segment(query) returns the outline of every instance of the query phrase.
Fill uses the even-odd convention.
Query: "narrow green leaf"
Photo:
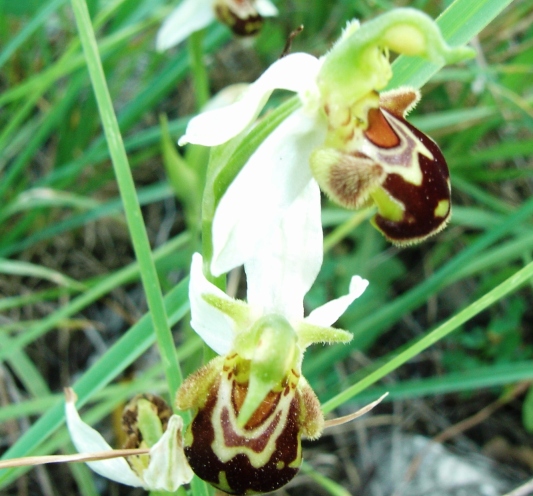
[[[105,134],[122,200],[133,247],[139,264],[140,272],[148,304],[153,321],[159,349],[162,358],[171,396],[173,397],[182,381],[182,376],[175,352],[173,338],[169,327],[157,274],[149,242],[125,149],[107,85],[99,53],[88,10],[84,0],[71,0],[79,33]]]

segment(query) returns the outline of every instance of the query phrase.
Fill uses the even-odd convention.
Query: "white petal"
[[[75,406],[76,397],[72,394],[69,398],[67,394],[67,401],[65,406],[66,422],[73,443],[79,453],[89,453],[113,450],[97,431],[81,420]],[[139,477],[134,473],[127,462],[124,458],[115,458],[101,461],[87,462],[87,465],[95,472],[107,478],[123,484],[135,487],[143,487],[143,483]]]
[[[344,313],[350,304],[364,293],[369,283],[367,280],[363,279],[359,276],[354,276],[351,280],[348,294],[331,301],[330,301],[311,312],[308,317],[304,320],[309,323],[325,327],[330,326]]]
[[[315,181],[311,180],[285,213],[279,224],[275,225],[269,234],[259,246],[252,259],[245,264],[248,288],[248,303],[254,308],[259,308],[265,313],[271,312],[283,315],[290,321],[303,319],[303,298],[315,280],[321,266],[323,254],[323,238],[321,220],[320,190]]]
[[[161,490],[169,492],[174,492],[181,486],[191,481],[194,474],[187,461],[183,449],[181,431],[183,427],[183,421],[181,417],[173,414],[169,420],[168,426],[165,432],[158,442],[150,449],[150,462],[149,467],[142,473],[147,486],[151,490]]]
[[[224,88],[217,93],[206,103],[202,109],[203,112],[220,108],[223,108],[234,103],[239,100],[249,87],[251,83],[235,83]]]
[[[163,23],[157,34],[156,47],[158,51],[162,51],[178,44],[193,33],[209,25],[215,18],[212,0],[183,0],[177,8],[173,10]]]
[[[227,354],[231,349],[234,336],[234,332],[232,320],[228,316],[205,301],[202,295],[209,294],[213,294],[220,298],[230,301],[233,300],[222,291],[206,279],[203,273],[203,259],[200,254],[195,253],[192,260],[189,291],[189,297],[191,309],[191,326],[204,341],[209,346],[220,355]]]
[[[255,6],[259,14],[264,17],[270,17],[278,15],[278,10],[275,5],[268,0],[256,0]]]
[[[313,116],[300,109],[292,114],[276,128],[258,148],[230,186],[218,205],[213,222],[213,238],[214,252],[211,270],[215,275],[219,275],[241,265],[252,257],[272,227],[278,225],[286,210],[299,195],[312,179],[309,163],[309,157],[313,149],[324,142],[326,131],[326,123],[319,114]]]
[[[294,53],[280,59],[270,66],[260,77],[257,81],[250,85],[247,92],[243,95],[240,101],[221,109],[216,109],[201,114],[190,120],[186,130],[186,134],[180,138],[179,144],[193,143],[208,146],[215,146],[224,143],[246,129],[256,118],[274,89],[284,89],[296,92],[304,92],[310,88],[315,88],[316,76],[321,64],[317,58],[305,53]]]

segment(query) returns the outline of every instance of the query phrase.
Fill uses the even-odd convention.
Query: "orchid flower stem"
[[[437,342],[442,339],[479,313],[508,294],[517,289],[533,277],[533,262],[527,265],[496,287],[438,327],[426,335],[413,345],[390,360],[384,365],[322,405],[322,409],[324,413],[330,412],[393,371]]]
[[[189,58],[194,87],[195,96],[197,109],[199,110],[206,104],[210,97],[209,85],[209,81],[204,59],[203,47],[204,31],[200,30],[192,33],[188,40],[188,44]]]
[[[85,0],[71,0],[72,5],[88,69],[110,153],[119,189],[134,250],[138,261],[141,278],[145,292],[165,373],[169,387],[170,398],[173,398],[182,381],[182,376],[166,312],[149,241],[124,145],[105,78],[93,28]]]

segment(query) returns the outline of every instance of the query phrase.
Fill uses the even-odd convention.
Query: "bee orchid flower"
[[[301,365],[305,348],[313,343],[348,342],[351,338],[351,333],[330,327],[354,300],[364,292],[368,282],[357,276],[352,278],[348,294],[325,304],[304,317],[303,298],[315,280],[322,262],[322,236],[318,185],[310,183],[287,211],[282,221],[245,266],[247,278],[247,301],[234,300],[208,281],[203,272],[203,259],[199,253],[193,257],[189,295],[193,328],[210,347],[220,355],[186,380],[177,394],[176,404],[179,409],[196,409],[195,416],[185,435],[185,452],[192,468],[198,476],[229,494],[249,494],[269,492],[281,487],[294,477],[301,463],[301,435],[316,439],[321,433],[324,422],[318,399],[302,375]]]
[[[350,23],[330,52],[320,59],[306,53],[295,53],[282,58],[269,67],[235,104],[198,115],[191,120],[179,144],[193,143],[208,146],[217,146],[250,129],[274,89],[282,89],[296,92],[301,106],[287,117],[256,149],[219,202],[213,221],[213,274],[221,274],[249,258],[262,241],[261,232],[268,238],[268,225],[276,224],[290,205],[311,182],[316,182],[332,200],[349,209],[373,203],[378,208],[373,224],[391,241],[400,245],[420,241],[442,229],[450,217],[450,188],[447,164],[437,145],[426,135],[407,122],[406,115],[419,99],[419,92],[411,87],[382,92],[392,76],[388,50],[408,55],[425,57],[436,63],[452,63],[472,56],[472,51],[465,47],[448,47],[433,19],[417,10],[406,8],[392,11],[362,25],[355,21]]]
[[[173,10],[163,23],[157,35],[156,44],[157,51],[163,51],[176,45],[188,38],[194,32],[203,29],[217,19],[228,26],[238,36],[250,36],[258,33],[262,26],[264,17],[276,16],[278,12],[275,6],[268,0],[183,0],[177,8]]]

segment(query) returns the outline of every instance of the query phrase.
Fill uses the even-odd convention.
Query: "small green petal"
[[[244,301],[238,300],[229,300],[221,298],[214,294],[207,293],[202,295],[204,301],[225,314],[233,320],[238,328],[243,329],[247,327],[249,323],[250,313],[250,308]]]
[[[312,344],[317,343],[331,344],[334,343],[347,343],[353,338],[352,334],[344,330],[331,327],[324,327],[318,326],[304,322],[301,322],[298,326],[296,331],[298,335],[298,343],[301,348],[305,348]]]

